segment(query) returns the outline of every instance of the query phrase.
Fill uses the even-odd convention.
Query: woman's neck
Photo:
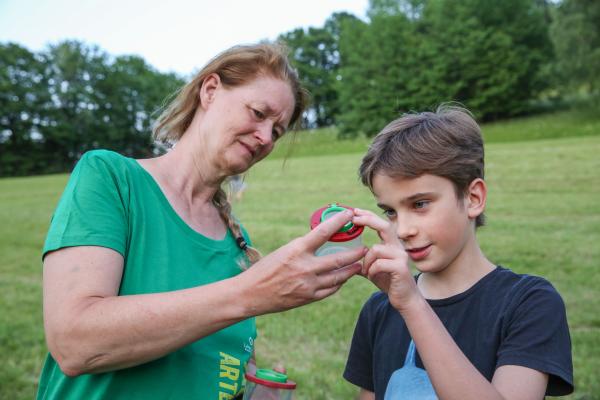
[[[226,232],[226,228],[219,214],[218,210],[213,203],[213,199],[220,186],[221,181],[204,172],[194,159],[180,150],[178,152],[175,148],[168,153],[162,156],[150,159],[138,160],[141,166],[151,174],[157,183],[173,209],[192,229],[208,237],[218,240],[222,239]]]

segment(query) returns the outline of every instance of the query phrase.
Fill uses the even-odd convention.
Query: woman
[[[270,153],[276,140],[300,118],[304,104],[304,93],[281,48],[274,45],[237,46],[216,57],[183,89],[159,119],[154,133],[156,138],[177,143],[169,153],[153,159],[135,160],[107,151],[93,151],[84,155],[73,172],[54,215],[44,249],[44,321],[49,353],[40,380],[38,399],[128,399],[233,398],[241,389],[244,367],[252,354],[256,330],[253,316],[285,310],[327,297],[337,291],[345,281],[360,270],[359,260],[364,254],[364,248],[326,257],[314,257],[314,251],[351,218],[351,213],[338,215],[262,259],[234,218],[221,185],[228,176],[242,173]],[[240,264],[253,267],[241,272]]]

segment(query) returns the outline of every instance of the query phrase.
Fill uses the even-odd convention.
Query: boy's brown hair
[[[372,181],[375,174],[381,174],[392,177],[405,178],[414,178],[426,174],[444,177],[452,182],[458,199],[463,198],[471,182],[477,178],[484,179],[484,150],[481,132],[471,113],[465,108],[448,105],[440,105],[435,112],[409,113],[391,122],[377,134],[363,159],[359,170],[359,174],[363,184],[373,190]],[[476,218],[476,227],[484,225],[485,218],[483,213]]]

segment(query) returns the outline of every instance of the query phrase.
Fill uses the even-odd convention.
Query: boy
[[[361,388],[360,399],[536,399],[542,399],[546,395],[564,395],[573,392],[571,346],[564,304],[560,296],[550,283],[539,277],[516,274],[489,261],[478,246],[475,230],[483,224],[487,190],[484,180],[484,151],[480,129],[467,110],[442,105],[437,111],[406,115],[392,122],[377,135],[364,158],[360,170],[361,181],[371,189],[387,221],[368,211],[356,209],[353,222],[376,230],[383,242],[371,248],[365,257],[362,273],[376,284],[381,291],[374,294],[363,307],[355,331],[344,375],[345,379]],[[409,258],[420,273],[413,278],[408,267]]]

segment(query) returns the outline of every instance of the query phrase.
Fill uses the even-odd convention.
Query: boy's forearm
[[[474,400],[491,399],[503,399],[503,397],[495,387],[478,371],[462,352],[435,313],[424,298],[420,298],[408,307],[402,309],[401,313],[405,321],[433,385],[440,399]]]

